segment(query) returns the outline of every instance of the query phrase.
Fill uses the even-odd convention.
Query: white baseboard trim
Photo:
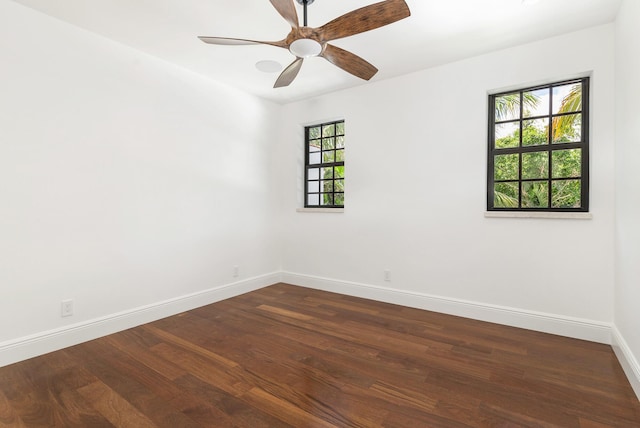
[[[277,272],[232,283],[195,293],[140,307],[65,327],[48,331],[6,342],[0,344],[0,367],[41,355],[154,321],[259,289],[280,282],[282,278],[281,273]]]
[[[637,397],[640,399],[640,364],[636,358],[622,335],[614,324],[612,331],[612,347]]]
[[[611,344],[611,333],[612,325],[603,322],[581,319],[475,302],[408,291],[305,275],[289,272],[283,272],[282,281],[290,284],[389,303],[495,323],[600,343]]]

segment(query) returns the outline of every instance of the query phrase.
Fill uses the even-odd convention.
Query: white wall
[[[637,190],[640,186],[640,170],[637,165],[640,158],[640,104],[638,98],[640,94],[640,56],[637,49],[640,44],[640,3],[636,0],[626,0],[621,7],[617,20],[616,45],[616,155],[616,212],[617,216],[616,231],[616,273],[615,304],[615,324],[618,331],[618,343],[629,364],[625,366],[639,397],[640,395],[640,220],[640,194]]]
[[[348,291],[363,286],[372,298],[399,292],[397,301],[418,304],[421,298],[444,297],[443,301],[482,306],[554,319],[604,326],[613,321],[614,241],[614,56],[614,25],[606,25],[498,52],[286,106],[283,180],[287,183],[283,219],[288,226],[284,247],[284,270],[290,273],[285,279],[311,284],[332,283],[331,289]],[[573,77],[588,72],[592,77],[591,169],[591,220],[505,219],[485,218],[486,184],[487,92]],[[302,173],[303,125],[338,117],[346,118],[346,205],[344,214],[299,213]],[[383,282],[383,269],[392,271],[392,282]]]
[[[1,0],[0,13],[0,347],[34,335],[107,317],[279,271],[280,259],[277,232],[278,191],[272,154],[280,107],[223,86],[45,16],[10,1]],[[75,300],[75,316],[62,319],[59,312],[62,299]],[[232,265],[240,265],[240,277],[232,278]]]

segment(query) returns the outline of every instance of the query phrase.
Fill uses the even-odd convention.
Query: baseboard
[[[637,397],[640,399],[640,364],[636,358],[622,335],[615,325],[614,326],[612,332],[612,346],[617,357]]]
[[[62,328],[48,331],[8,342],[0,343],[0,367],[41,355],[124,330],[150,322],[256,290],[282,281],[281,274],[277,272],[248,279],[164,301],[76,324]]]
[[[449,314],[484,321],[590,341],[607,344],[611,344],[611,324],[519,309],[437,296],[358,283],[337,280],[287,272],[283,272],[282,281],[289,284],[365,298],[378,301]]]

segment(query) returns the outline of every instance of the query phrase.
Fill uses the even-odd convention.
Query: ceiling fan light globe
[[[306,58],[318,56],[322,51],[322,45],[318,42],[314,40],[304,38],[293,41],[289,47],[290,52],[297,57],[302,58]]]

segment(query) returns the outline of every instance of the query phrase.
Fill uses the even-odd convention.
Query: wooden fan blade
[[[410,16],[410,11],[407,4],[404,0],[388,0],[366,6],[343,15],[333,20],[321,27],[317,29],[321,42],[325,42],[350,36],[385,26]]]
[[[269,0],[273,6],[284,19],[290,24],[292,28],[298,28],[299,24],[298,18],[295,6],[292,0]]]
[[[280,75],[275,83],[274,88],[278,88],[287,86],[292,83],[298,74],[302,66],[303,58],[297,58],[294,62],[289,65]]]
[[[205,43],[209,44],[222,45],[251,45],[258,44],[269,45],[278,47],[287,48],[287,44],[282,41],[273,42],[269,41],[259,41],[243,39],[229,38],[219,37],[199,36],[198,38]]]
[[[365,80],[369,80],[376,74],[378,70],[377,68],[360,57],[350,52],[334,46],[327,44],[320,56],[326,59],[333,64],[355,76]]]

